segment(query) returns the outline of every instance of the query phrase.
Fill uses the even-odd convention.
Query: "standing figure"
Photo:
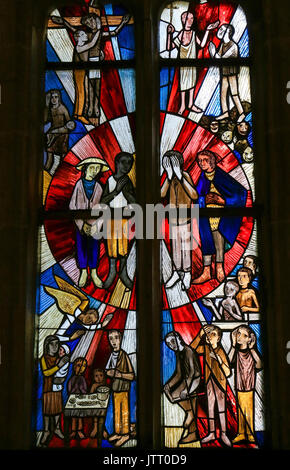
[[[239,67],[235,65],[225,65],[222,67],[221,90],[221,100],[222,114],[217,119],[219,120],[224,119],[229,117],[229,109],[228,102],[229,96],[232,97],[233,101],[237,108],[238,114],[238,122],[242,122],[245,118],[243,107],[239,96],[238,81]],[[212,58],[230,59],[239,57],[239,48],[237,43],[233,39],[235,31],[234,27],[230,24],[223,24],[219,29],[217,33],[217,38],[222,41],[218,51],[214,43],[210,42],[209,47],[209,51]]]
[[[121,152],[115,156],[115,173],[108,178],[100,203],[107,204],[111,209],[121,210],[131,204],[136,202],[135,191],[132,181],[128,175],[132,168],[134,159],[132,154],[125,152]],[[116,264],[118,259],[120,260],[119,275],[121,280],[128,289],[132,289],[133,283],[128,275],[126,263],[127,259],[129,244],[129,220],[123,216],[121,219],[111,220],[107,227],[107,250],[110,266],[110,270],[107,278],[103,285],[105,289],[109,288],[113,282],[115,278],[117,270]]]
[[[95,13],[89,13],[88,15],[81,17],[81,25],[86,27],[90,31],[87,33],[82,31],[80,35],[80,30],[64,19],[57,16],[52,16],[51,19],[54,23],[63,25],[77,35],[75,37],[77,44],[74,54],[74,62],[91,62],[97,64],[104,59],[104,54],[102,48],[102,41],[118,35],[121,30],[130,20],[130,15],[124,15],[120,24],[112,31],[103,31],[102,24],[100,16]],[[90,69],[87,74],[83,69],[74,74],[76,94],[75,107],[75,117],[87,125],[90,122],[96,125],[99,123],[100,111],[100,97],[101,73],[100,69]]]
[[[262,369],[262,362],[258,353],[254,348],[256,341],[256,336],[252,329],[246,325],[242,325],[233,331],[231,335],[232,345],[229,355],[229,359],[235,371],[235,386],[237,395],[238,421],[238,433],[233,442],[235,444],[245,440],[252,443],[255,443],[254,430],[254,399],[256,376],[256,372]]]
[[[169,24],[167,28],[167,50],[170,51],[176,47],[179,51],[179,57],[182,59],[196,59],[197,55],[197,44],[202,49],[205,45],[208,38],[209,31],[214,29],[218,26],[219,22],[208,25],[202,41],[201,42],[193,28],[194,26],[194,14],[186,10],[181,16],[181,20],[183,27],[182,29],[174,39],[173,36],[175,29],[173,25]],[[188,92],[189,96],[188,105],[189,110],[199,113],[203,111],[194,104],[194,94],[197,76],[195,67],[180,67],[180,85],[179,85],[181,96],[181,102],[178,114],[182,115],[186,108],[186,93]]]
[[[62,439],[64,438],[60,425],[60,416],[63,410],[62,394],[62,390],[53,390],[53,382],[54,376],[66,362],[63,358],[59,360],[59,355],[60,342],[57,336],[53,335],[50,335],[45,338],[43,346],[43,355],[40,360],[40,364],[43,377],[43,395],[42,399],[43,409],[44,429],[41,440],[41,445],[46,445],[52,429],[57,436]]]
[[[258,313],[260,309],[258,300],[255,291],[250,285],[253,277],[253,273],[251,269],[246,267],[241,267],[237,272],[237,279],[240,289],[236,297],[239,305],[242,312],[247,313]]]
[[[222,331],[219,327],[212,325],[208,325],[201,329],[199,333],[190,345],[195,350],[204,357],[205,371],[205,378],[208,408],[209,434],[201,442],[206,443],[216,440],[215,419],[215,408],[217,404],[221,429],[221,439],[226,446],[231,446],[231,443],[226,433],[227,428],[226,419],[226,395],[227,379],[231,374],[228,358],[221,344]],[[200,344],[204,338],[206,343]]]
[[[68,382],[67,389],[69,394],[74,394],[79,395],[87,393],[87,383],[85,377],[82,375],[85,373],[87,366],[87,359],[80,357],[75,359],[73,363],[73,371],[74,373]],[[80,440],[85,438],[83,431],[83,421],[82,417],[72,417],[72,427],[70,437],[71,439],[75,438],[77,433]]]
[[[91,438],[95,438],[97,436],[98,443],[98,447],[101,447],[101,444],[102,440],[105,421],[105,417],[103,416],[96,416],[94,417],[93,418],[93,428],[90,435]],[[106,380],[105,373],[103,369],[94,369],[93,372],[93,381],[90,388],[90,392],[88,393],[92,394],[97,392],[99,387],[101,386],[105,386],[106,384]]]
[[[198,198],[198,194],[194,187],[191,177],[188,173],[183,170],[184,160],[182,154],[177,151],[172,150],[165,153],[162,160],[163,167],[166,172],[166,178],[161,189],[161,197],[165,197],[169,192],[169,203],[171,207],[179,210],[180,207],[190,209],[192,202]],[[177,219],[171,220],[171,237],[173,260],[173,272],[171,277],[166,284],[166,288],[173,287],[176,282],[182,277],[184,289],[189,289],[191,282],[191,259],[192,255],[191,248],[191,217],[183,217],[178,214]]]
[[[93,236],[98,231],[99,225],[99,221],[75,219],[76,229],[76,253],[77,263],[80,270],[79,287],[84,287],[88,278],[88,268],[90,268],[91,277],[95,287],[102,288],[102,282],[97,273],[97,266],[99,258],[99,247],[100,241]],[[70,200],[69,207],[72,210],[79,210],[92,209],[100,203],[103,190],[101,185],[96,181],[101,172],[108,171],[108,167],[103,160],[93,157],[84,160],[75,167],[82,172],[82,175],[76,184]]]
[[[183,425],[183,432],[178,444],[186,444],[194,442],[198,440],[197,422],[196,418],[197,400],[196,390],[200,382],[200,367],[198,358],[196,352],[189,346],[185,343],[179,333],[172,331],[166,335],[165,342],[168,347],[175,352],[176,360],[176,369],[169,381],[165,384],[164,389],[167,396],[172,403],[177,403],[185,412],[185,419]]]
[[[53,385],[52,390],[55,391],[59,391],[63,390],[63,385],[67,376],[69,370],[70,360],[70,348],[65,344],[61,344],[59,348],[58,355],[59,358],[56,364],[57,365],[60,367],[59,370],[54,374],[53,379]],[[60,366],[62,363],[61,367]]]
[[[45,123],[52,123],[47,133],[47,159],[45,165],[45,170],[50,172],[54,163],[54,154],[59,155],[62,160],[68,151],[68,144],[69,132],[75,128],[75,123],[71,119],[68,111],[66,107],[62,102],[61,93],[59,89],[53,89],[46,93],[46,102],[45,115],[44,119]]]
[[[106,373],[112,380],[113,401],[114,411],[114,433],[108,438],[109,442],[113,442],[116,447],[120,447],[128,441],[130,437],[130,415],[129,398],[130,384],[135,378],[134,370],[129,357],[125,351],[121,349],[121,343],[122,335],[119,330],[111,330],[108,334],[109,343],[112,349],[112,353],[106,366]]]
[[[233,207],[242,207],[246,204],[247,191],[241,184],[216,165],[216,154],[208,150],[202,150],[197,155],[197,162],[202,172],[200,176],[196,187],[199,197],[199,203],[200,207],[214,208]],[[224,266],[224,243],[225,237],[232,246],[240,229],[241,221],[240,217],[227,218],[225,217],[209,217],[211,218],[200,217],[199,222],[200,228],[201,248],[203,256],[203,273],[192,283],[197,284],[203,283],[211,279],[211,267],[212,257],[215,253],[216,273],[216,278],[221,282],[225,279]]]
[[[211,308],[216,318],[216,319],[224,321],[242,321],[243,319],[242,313],[240,309],[239,305],[235,297],[239,290],[239,286],[236,282],[232,281],[226,281],[224,288],[225,298],[221,302],[219,309],[218,310],[213,302],[210,298],[202,300],[203,304]]]

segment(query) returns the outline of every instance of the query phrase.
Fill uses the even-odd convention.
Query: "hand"
[[[165,392],[170,395],[170,388],[168,383],[166,383],[164,387],[164,392]]]
[[[75,129],[76,125],[74,121],[68,121],[65,126],[69,131],[71,131]]]
[[[202,303],[206,306],[210,307],[214,304],[213,303],[212,299],[208,299],[204,298],[206,299],[202,299]]]
[[[223,198],[217,194],[213,193],[208,193],[206,197],[206,204],[211,204],[224,205],[225,202]]]
[[[85,333],[85,331],[83,330],[76,330],[78,331],[74,332],[70,338],[71,341],[76,339],[84,335]]]
[[[127,183],[129,179],[130,178],[126,175],[122,176],[117,182],[117,184],[115,190],[117,193],[121,192],[123,188]]]
[[[163,157],[162,163],[163,167],[167,174],[168,179],[171,180],[173,175],[173,172],[171,164],[169,157]]]
[[[177,157],[175,156],[174,155],[171,159],[173,170],[175,173],[178,179],[181,180],[182,178],[182,174],[180,166],[180,163]]]
[[[214,43],[212,42],[210,42],[209,45],[209,50],[211,57],[215,57],[216,53],[216,47]]]
[[[127,24],[130,20],[131,17],[130,14],[127,14],[123,16],[122,21],[123,24]]]
[[[173,34],[175,31],[175,29],[173,25],[171,24],[170,23],[167,27],[167,33],[169,34]]]
[[[183,400],[189,397],[188,396],[187,390],[183,390],[182,392],[181,390],[180,397],[182,400]]]
[[[114,315],[113,312],[112,314],[108,314],[105,318],[101,325],[103,329],[110,321],[111,321]]]
[[[253,348],[256,343],[256,338],[254,334],[252,332],[250,340],[248,344],[249,349],[253,349]]]
[[[46,95],[46,99],[45,97],[46,103],[46,107],[49,107],[50,105],[51,96],[51,92],[47,92]]]
[[[241,307],[242,312],[249,312],[251,310],[250,307],[244,306]]]
[[[116,370],[114,376],[116,378],[122,378],[122,373],[118,370]]]
[[[51,19],[53,23],[58,24],[62,24],[60,25],[64,24],[63,18],[58,16],[53,15],[52,17],[51,15]]]
[[[209,31],[217,28],[220,22],[218,19],[215,23],[212,23],[207,26],[206,30]]]
[[[83,231],[87,236],[91,236],[91,233],[92,227],[85,222],[83,226]]]

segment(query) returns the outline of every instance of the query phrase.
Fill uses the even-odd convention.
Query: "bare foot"
[[[116,447],[119,447],[126,443],[129,439],[129,435],[125,435],[121,437],[115,444]]]
[[[216,439],[215,433],[213,432],[212,431],[209,435],[204,438],[203,438],[201,442],[203,443],[207,443],[212,441]]]
[[[211,279],[211,277],[210,266],[205,266],[207,267],[204,267],[203,273],[196,279],[192,281],[192,284],[201,284]]]
[[[203,110],[198,107],[194,105],[192,105],[191,109],[190,107],[191,111],[198,113],[201,113],[202,111]]]
[[[223,282],[225,278],[225,275],[223,265],[222,263],[217,263],[216,266],[216,278],[217,278],[219,282]]]

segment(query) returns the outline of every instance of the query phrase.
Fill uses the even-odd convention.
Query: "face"
[[[101,165],[99,164],[89,164],[86,170],[86,179],[92,180],[93,179],[97,176],[101,169]]]
[[[79,31],[78,37],[78,41],[79,43],[83,43],[87,41],[88,39],[88,37],[85,31],[81,30],[82,31]]]
[[[222,40],[227,32],[228,28],[228,26],[226,25],[222,25],[219,29],[217,33],[217,38],[221,40]]]
[[[65,351],[63,347],[60,347],[59,350],[59,357],[61,357],[65,356],[66,352],[65,354]]]
[[[221,138],[224,143],[229,143],[233,140],[232,139],[233,136],[231,131],[226,131],[222,134]]]
[[[94,374],[94,382],[97,383],[102,384],[104,380],[104,373],[101,371],[95,371]]]
[[[91,325],[97,323],[98,319],[98,315],[96,311],[92,310],[90,310],[85,313],[82,314],[78,317],[83,324],[87,325]]]
[[[85,372],[86,368],[86,361],[84,359],[81,359],[77,360],[74,366],[74,370],[76,375],[81,375]]]
[[[177,340],[175,336],[170,336],[166,339],[166,343],[169,348],[175,351],[179,350],[178,349],[178,345]]]
[[[120,336],[118,332],[113,332],[109,334],[109,341],[111,345],[114,350],[118,351],[120,348],[121,341]]]
[[[124,156],[119,160],[118,167],[119,173],[124,174],[122,175],[128,174],[131,169],[132,163],[132,161],[130,157]]]
[[[244,264],[243,262],[244,267],[246,267],[250,269],[251,269],[251,270],[255,275],[256,268],[255,264],[252,258],[246,257],[244,260]]]
[[[226,296],[233,296],[235,293],[235,289],[233,285],[231,284],[226,284],[225,287],[225,292]]]
[[[247,122],[244,121],[242,122],[237,125],[237,129],[240,135],[245,136],[248,134],[249,126]]]
[[[95,18],[93,17],[88,17],[84,22],[85,25],[89,28],[93,30],[93,29],[97,29],[97,22]]]
[[[48,348],[48,351],[49,355],[54,355],[58,352],[59,346],[59,342],[56,338],[55,340],[50,341]]]
[[[242,328],[239,328],[237,332],[237,343],[243,346],[245,346],[249,343],[250,339],[249,335],[246,329]]]
[[[190,30],[193,24],[194,18],[193,14],[191,13],[185,12],[184,14],[183,12],[181,19],[182,17],[182,22],[186,30]]]
[[[243,153],[243,158],[246,162],[250,162],[253,161],[253,157],[254,157],[253,153],[253,149],[249,146],[248,146]]]
[[[219,125],[218,121],[212,121],[210,125],[210,129],[212,133],[217,133],[219,129]]]
[[[211,346],[215,348],[217,345],[219,338],[218,334],[216,330],[211,330],[206,336],[206,342],[211,345]]]
[[[243,288],[245,288],[249,285],[250,281],[248,274],[245,272],[239,272],[237,277],[239,285]]]
[[[55,92],[54,92],[52,93],[51,94],[51,104],[54,105],[58,105],[60,100],[59,99],[59,94]]]
[[[211,158],[207,155],[200,154],[198,158],[198,163],[202,171],[209,172],[210,172],[214,170],[215,166],[212,166],[212,162]]]

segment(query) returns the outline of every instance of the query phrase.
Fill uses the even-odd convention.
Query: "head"
[[[219,130],[219,121],[218,121],[214,119],[210,122],[209,128],[210,126],[210,130],[213,134],[217,134]]]
[[[52,107],[58,106],[60,105],[62,101],[61,98],[61,94],[60,90],[56,89],[52,89],[54,90],[50,90],[50,106],[54,106]]]
[[[208,328],[206,336],[206,342],[212,346],[214,348],[216,348],[220,342],[222,333],[220,328],[216,326],[212,325]]]
[[[115,167],[116,173],[121,174],[119,175],[124,175],[128,174],[131,170],[133,165],[134,160],[133,155],[127,152],[121,152],[115,156]]]
[[[86,164],[88,165],[84,165],[82,169],[82,175],[84,178],[85,179],[91,181],[97,177],[101,170],[101,165],[99,164]]]
[[[237,273],[237,278],[239,286],[243,289],[243,288],[247,288],[251,282],[253,275],[252,270],[246,267],[242,267],[244,268],[240,268]]]
[[[74,374],[77,375],[83,375],[87,367],[87,360],[84,358],[80,357],[74,360],[73,365]]]
[[[236,337],[237,341],[237,343],[240,347],[241,349],[245,349],[256,342],[256,336],[252,329],[246,325],[241,325],[243,326],[238,327],[236,331],[237,331]]]
[[[167,151],[164,155],[163,158],[168,157],[172,164],[172,162],[173,157],[176,161],[176,158],[178,162],[181,170],[183,170],[184,162],[183,156],[179,151],[173,150],[169,150],[171,151]]]
[[[246,121],[242,121],[242,122],[236,124],[235,135],[236,133],[237,138],[243,139],[243,138],[247,137],[249,133],[251,128],[250,124]]]
[[[193,13],[187,11],[183,13],[182,13],[181,17],[181,21],[184,29],[188,31],[189,30],[193,29],[194,17]]]
[[[248,163],[252,162],[254,157],[253,148],[248,145],[245,149],[242,155],[243,160]]]
[[[207,173],[213,172],[216,166],[216,154],[210,151],[206,150],[202,151],[200,151],[197,155],[197,160],[198,164],[202,171],[209,172]]]
[[[185,344],[181,336],[178,332],[173,331],[171,332],[170,332],[166,335],[165,340],[166,345],[172,350],[175,351],[179,351],[184,349],[184,344]]]
[[[105,374],[103,370],[101,369],[94,369],[93,372],[93,379],[94,383],[101,385],[105,384]]]
[[[221,136],[221,140],[226,144],[230,144],[231,143],[233,139],[233,135],[232,131],[228,130],[226,131],[224,131]]]
[[[121,347],[122,333],[118,330],[110,330],[108,333],[108,338],[111,346],[114,351],[119,351]]]
[[[59,349],[58,353],[59,357],[65,357],[63,356],[68,355],[70,354],[70,350],[68,346],[65,344],[61,344],[59,348]]]
[[[87,33],[83,30],[78,30],[74,33],[74,37],[78,45],[82,45],[88,41],[88,37]]]
[[[79,321],[85,325],[92,325],[97,323],[99,319],[99,315],[96,309],[89,309],[82,313],[78,316]]]
[[[99,16],[95,13],[92,13],[88,15],[81,18],[81,24],[85,26],[91,30],[96,30],[101,29],[101,20]]]
[[[51,336],[46,337],[44,341],[43,350],[44,355],[55,356],[57,355],[59,350],[60,344],[60,342],[57,336],[53,335],[49,335]]]
[[[254,276],[255,276],[257,268],[257,258],[256,256],[248,255],[247,257],[246,255],[243,261],[243,267],[249,268],[252,271],[253,275]]]
[[[230,24],[225,24],[221,25],[217,32],[217,37],[218,39],[227,41],[232,40],[232,39],[234,35],[235,31],[234,27]]]
[[[239,289],[239,285],[234,281],[230,281],[226,282],[224,290],[226,296],[229,297],[233,297],[238,293]]]

